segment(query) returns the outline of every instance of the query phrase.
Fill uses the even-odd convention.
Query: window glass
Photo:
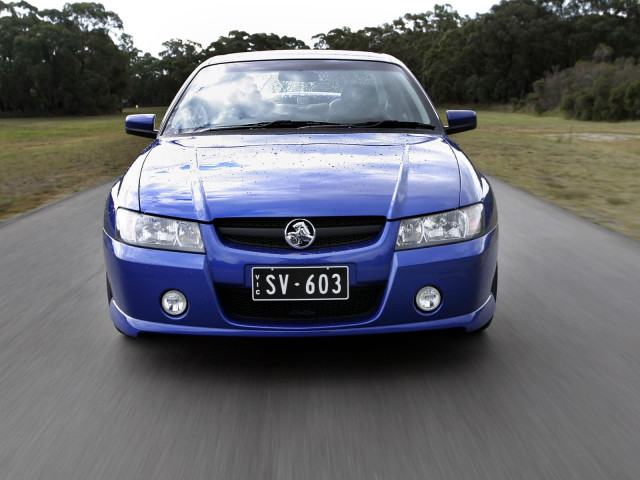
[[[422,94],[404,70],[395,65],[381,62],[333,60],[273,60],[211,65],[201,70],[191,82],[170,117],[165,130],[167,134],[189,133],[272,121],[315,122],[346,124],[392,120],[431,123],[430,110]]]

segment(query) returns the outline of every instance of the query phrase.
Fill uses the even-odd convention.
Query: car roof
[[[282,60],[296,59],[305,60],[356,60],[384,62],[404,66],[398,59],[390,55],[370,52],[339,50],[322,50],[301,49],[297,50],[281,50],[261,51],[237,53],[214,56],[203,63],[202,66],[206,66],[215,64],[241,62],[249,61]]]

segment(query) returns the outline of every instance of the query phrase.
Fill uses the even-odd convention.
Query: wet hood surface
[[[439,135],[414,135],[403,133],[349,133],[343,134],[277,135],[218,135],[161,139],[149,150],[140,173],[139,193],[142,212],[173,217],[205,221],[226,217],[296,217],[378,215],[393,219],[457,208],[460,201],[461,175],[454,149]]]

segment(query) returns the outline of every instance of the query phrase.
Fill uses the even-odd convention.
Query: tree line
[[[402,60],[415,74],[437,104],[501,103],[510,102],[540,111],[558,108],[577,118],[616,120],[640,117],[640,0],[503,0],[485,13],[472,18],[458,14],[450,5],[435,5],[432,11],[407,15],[382,25],[355,30],[345,27],[314,35],[312,48],[361,50],[388,53]],[[149,106],[167,105],[190,73],[199,63],[215,55],[258,50],[311,48],[298,38],[262,33],[250,33],[234,30],[205,46],[188,40],[172,39],[165,42],[158,57],[139,51],[116,13],[105,10],[101,3],[68,3],[60,10],[39,10],[26,2],[0,2],[0,115],[94,114],[117,111],[124,106],[142,105]]]

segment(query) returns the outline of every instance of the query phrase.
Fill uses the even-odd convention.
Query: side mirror
[[[445,133],[449,135],[475,129],[477,126],[477,118],[475,112],[468,110],[447,110],[446,114],[448,125],[444,127]]]
[[[158,131],[154,129],[156,114],[136,114],[127,116],[125,122],[125,133],[150,138],[156,138]]]

